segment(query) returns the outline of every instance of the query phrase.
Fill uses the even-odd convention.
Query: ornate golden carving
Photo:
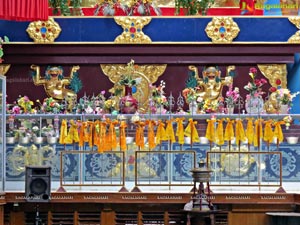
[[[0,64],[0,73],[1,75],[5,75],[8,71],[11,65],[9,64]]]
[[[207,35],[211,38],[213,43],[231,43],[235,37],[237,37],[238,34],[240,30],[238,26],[233,20],[231,17],[213,17],[211,22],[209,22],[205,30]]]
[[[35,145],[33,144],[30,146],[25,146],[19,145],[15,146],[12,152],[7,156],[8,160],[8,164],[13,171],[14,174],[18,174],[25,171],[25,166],[31,165],[32,166],[38,166],[43,165],[47,162],[51,162],[55,155],[55,150],[51,147],[48,145],[39,148]]]
[[[300,31],[298,31],[288,39],[288,43],[300,43]],[[294,16],[295,17],[290,17],[288,18],[291,23],[295,25],[299,30],[300,28],[300,17]]]
[[[202,98],[210,109],[214,111],[217,107],[220,96],[222,96],[222,91],[224,86],[228,86],[233,83],[233,79],[230,75],[231,72],[235,70],[235,66],[233,65],[229,66],[226,68],[227,72],[225,77],[221,77],[221,70],[216,66],[212,66],[204,67],[202,70],[202,78],[199,77],[198,67],[191,65],[187,68],[192,71],[194,72],[196,80],[197,80],[198,88],[196,92],[197,92],[197,96]]]
[[[116,43],[150,43],[152,42],[150,38],[142,32],[143,27],[149,23],[150,23],[151,19],[151,17],[115,17],[115,22],[123,28],[123,33],[117,37],[114,41]]]
[[[72,78],[75,72],[76,72],[81,68],[78,66],[73,66],[70,72],[70,73],[69,77],[64,77],[63,75],[63,71],[61,67],[54,66],[52,67],[48,67],[46,71],[46,76],[42,77],[40,73],[40,67],[35,65],[31,65],[31,69],[35,72],[35,76],[33,78],[34,84],[38,86],[39,85],[43,85],[45,90],[46,94],[51,97],[58,100],[67,99],[67,100],[76,99],[77,96],[76,93],[66,87],[70,84]]]
[[[137,77],[141,78],[141,81],[138,86],[137,91],[137,92],[133,94],[134,96],[138,101],[140,105],[140,108],[143,108],[144,110],[148,109],[148,101],[151,93],[150,91],[149,84],[156,82],[159,76],[161,76],[164,72],[167,66],[168,65],[164,64],[158,65],[155,64],[151,65],[138,65],[133,74],[132,73],[132,78],[137,78]],[[115,88],[117,88],[117,84],[122,74],[124,74],[126,69],[127,64],[101,64],[100,66],[104,74],[108,77],[111,82],[115,84],[113,88],[109,92],[114,92]],[[120,99],[116,99],[117,103]]]
[[[287,69],[286,64],[258,64],[258,67],[262,74],[268,79],[270,84],[275,87],[277,86],[276,84],[276,80],[279,79],[280,79],[282,84],[281,83],[282,88],[286,88],[287,86]]]
[[[287,88],[287,69],[286,64],[259,64],[258,67],[262,74],[268,79],[270,84],[274,87],[277,87],[276,82],[277,78],[281,80],[281,87],[283,88]],[[265,102],[264,107],[267,113],[277,113],[279,109],[280,105],[277,100],[276,93],[271,93],[268,100]]]
[[[61,31],[61,29],[58,23],[55,22],[53,18],[49,18],[49,20],[47,21],[39,21],[31,22],[26,30],[30,37],[37,43],[53,43],[54,41],[59,35]]]
[[[300,28],[300,17],[296,16],[292,17],[290,17],[288,18],[291,23],[295,25],[299,30]]]

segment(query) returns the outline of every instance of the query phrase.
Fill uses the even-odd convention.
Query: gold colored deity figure
[[[79,66],[73,66],[71,70],[70,75],[69,77],[64,77],[62,68],[57,66],[49,67],[46,69],[45,76],[41,77],[40,71],[40,67],[35,65],[31,65],[31,69],[35,71],[36,73],[34,77],[33,75],[33,80],[35,85],[43,85],[46,93],[48,96],[58,100],[69,99],[76,99],[77,97],[76,93],[66,87],[67,86],[69,85],[73,76],[80,68]]]
[[[231,75],[230,77],[230,72],[234,70],[235,70],[235,66],[228,66],[227,68],[227,72],[226,77],[222,78],[220,69],[216,66],[212,66],[204,67],[203,71],[202,72],[202,78],[203,79],[199,78],[198,71],[197,67],[193,66],[189,66],[189,69],[195,72],[195,77],[198,81],[198,85],[197,96],[201,97],[204,101],[208,100],[213,104],[217,104],[217,102],[222,95],[222,91],[224,86],[228,86],[233,83],[233,79]]]

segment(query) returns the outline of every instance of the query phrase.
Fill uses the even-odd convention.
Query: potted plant
[[[9,129],[6,133],[6,143],[9,144],[14,144],[16,139],[17,133],[17,131],[13,129]]]
[[[214,0],[175,0],[175,14],[178,15],[180,14],[180,9],[183,8],[183,11],[185,15],[199,15],[197,14],[205,15],[207,14],[207,10],[214,4]]]
[[[30,140],[31,135],[27,128],[25,126],[21,126],[17,131],[17,137],[18,139],[20,144],[27,144],[31,141]]]
[[[81,5],[80,7],[81,0],[71,0],[73,1],[67,0],[49,0],[49,7],[51,7],[53,11],[52,13],[55,15],[60,15],[67,16],[74,15],[79,16],[82,14],[81,11]],[[71,2],[72,4],[72,12],[71,9]]]
[[[150,86],[151,92],[151,97],[149,101],[150,105],[150,109],[152,113],[161,114],[165,114],[166,112],[166,111],[165,107],[168,106],[168,101],[166,96],[164,90],[166,84],[162,79],[159,86],[152,85]]]
[[[281,87],[281,80],[279,79],[276,80],[277,88],[272,86],[269,90],[271,93],[271,99],[273,96],[276,101],[277,105],[278,106],[274,108],[277,108],[278,112],[282,114],[287,114],[292,106],[292,102],[293,100],[300,92],[292,93],[291,93],[289,89]]]
[[[49,144],[53,144],[57,143],[58,138],[56,134],[56,132],[52,124],[47,125],[49,126],[44,126],[42,129],[42,136],[47,138],[48,145]]]
[[[237,102],[240,95],[239,92],[239,88],[237,87],[236,86],[233,90],[233,88],[232,84],[229,85],[229,89],[226,93],[226,95],[225,100],[227,109],[227,113],[232,114],[234,112],[234,108]]]
[[[37,144],[42,144],[44,140],[44,139],[41,135],[41,134],[40,130],[38,126],[33,126],[31,130],[32,130],[32,138],[34,143]]]

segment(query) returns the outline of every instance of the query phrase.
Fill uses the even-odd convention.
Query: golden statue
[[[219,99],[222,95],[223,86],[229,86],[233,81],[231,74],[232,71],[235,70],[235,66],[228,66],[227,68],[226,77],[222,78],[221,76],[221,72],[217,66],[212,66],[204,67],[203,71],[202,72],[202,78],[203,79],[199,78],[198,72],[198,68],[194,66],[189,66],[189,70],[194,71],[195,75],[198,84],[197,89],[197,96],[201,97],[204,101],[209,100],[211,104],[216,105]]]
[[[53,98],[59,100],[67,99],[67,101],[76,99],[77,97],[76,93],[66,87],[70,84],[72,78],[75,72],[76,72],[81,68],[78,66],[73,66],[71,70],[70,75],[69,77],[64,77],[62,68],[58,66],[54,66],[46,68],[45,77],[41,77],[40,72],[40,67],[35,65],[31,65],[31,69],[35,71],[36,73],[34,77],[33,75],[33,80],[35,85],[43,85],[46,93],[48,96]]]

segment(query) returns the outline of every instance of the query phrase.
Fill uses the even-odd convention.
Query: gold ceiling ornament
[[[286,64],[258,64],[258,67],[261,73],[268,79],[270,84],[274,87],[277,87],[276,82],[277,78],[281,80],[281,87],[283,88],[287,88],[287,68]]]
[[[153,64],[151,65],[138,65],[135,69],[132,75],[132,78],[141,78],[141,82],[137,86],[137,91],[133,95],[138,101],[143,112],[148,110],[149,99],[151,95],[151,91],[149,85],[156,82],[158,78],[163,74],[167,66],[166,64]],[[99,64],[103,72],[109,79],[113,84],[114,82],[114,87],[109,91],[113,94],[116,88],[117,88],[118,84],[117,84],[121,77],[121,75],[126,73],[126,68],[127,64]],[[115,101],[119,102],[119,97],[116,97]]]
[[[0,75],[5,75],[8,71],[11,65],[9,64],[0,64]]]
[[[151,19],[151,17],[114,17],[115,21],[118,25],[122,26],[123,30],[123,33],[117,37],[114,41],[116,43],[151,43],[152,41],[148,36],[144,34],[142,30],[144,26],[150,23]]]
[[[213,17],[211,22],[208,23],[205,30],[208,37],[211,38],[213,43],[230,43],[232,42],[234,38],[236,38],[240,30],[237,24],[238,23],[235,23],[231,17]]]
[[[298,30],[295,34],[290,37],[287,42],[290,43],[300,43],[300,31]],[[300,17],[296,16],[292,16],[294,17],[290,17],[288,18],[291,23],[295,25],[299,30],[300,28]]]
[[[53,43],[55,40],[59,35],[61,31],[61,29],[58,23],[55,22],[53,18],[50,18],[46,21],[39,21],[31,22],[26,30],[30,37],[31,38],[33,39],[35,43]]]

